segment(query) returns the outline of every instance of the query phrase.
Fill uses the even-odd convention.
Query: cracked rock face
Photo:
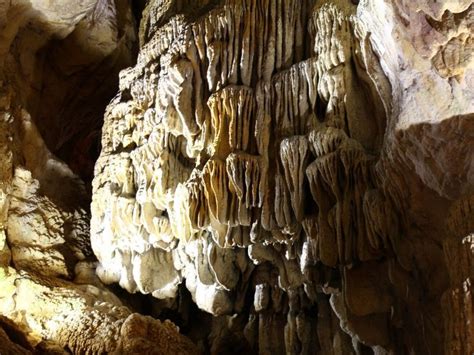
[[[98,276],[106,284],[117,283],[130,293],[141,292],[162,300],[180,299],[180,290],[186,287],[197,307],[214,316],[208,333],[209,351],[217,353],[238,345],[263,353],[362,353],[370,349],[377,353],[469,353],[474,350],[471,293],[474,172],[473,8],[472,1],[312,1],[256,0],[190,1],[151,1],[147,4],[140,28],[140,50],[136,65],[120,73],[120,90],[107,108],[102,135],[102,151],[95,168],[90,244],[99,261]]]

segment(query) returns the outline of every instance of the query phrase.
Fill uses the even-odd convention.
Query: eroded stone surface
[[[163,345],[163,353],[193,353],[197,351],[193,344],[179,333],[174,325],[144,318],[132,312],[95,277],[95,263],[91,262],[92,252],[89,241],[88,213],[81,206],[81,199],[86,200],[84,184],[68,167],[49,152],[26,111],[18,109],[12,91],[3,86],[2,91],[2,122],[11,134],[3,144],[8,150],[4,157],[9,157],[10,169],[3,165],[2,195],[3,193],[1,234],[3,239],[2,263],[0,267],[0,313],[15,322],[29,338],[31,345],[25,350],[13,345],[4,349],[5,353],[16,352],[40,351],[51,353],[68,351],[74,353],[98,353],[121,352],[124,347],[129,352],[141,351],[143,335],[135,334],[126,323],[131,321],[137,327],[148,327],[148,336]]]
[[[107,109],[102,136],[102,152],[96,165],[92,210],[92,247],[99,260],[98,276],[106,283],[117,283],[128,291],[150,294],[160,299],[178,298],[183,283],[199,308],[216,316],[209,335],[210,349],[216,353],[237,342],[261,353],[340,353],[360,353],[371,347],[374,352],[469,353],[472,330],[468,324],[472,301],[469,266],[471,255],[458,245],[473,231],[459,228],[459,218],[473,220],[471,204],[473,189],[473,114],[472,1],[232,1],[155,1],[148,2],[140,32],[141,48],[136,65],[120,73],[120,91]],[[452,264],[460,252],[467,261],[454,270]]]
[[[95,277],[96,262],[90,245],[89,226],[89,197],[85,183],[53,152],[59,152],[58,143],[82,141],[79,135],[91,132],[101,121],[94,118],[97,113],[96,102],[88,106],[84,104],[92,94],[97,101],[110,99],[106,92],[114,87],[113,80],[101,83],[101,79],[130,64],[134,32],[129,1],[0,1],[0,259],[0,354],[40,353],[55,354],[73,353],[82,354],[123,353],[124,347],[129,354],[142,351],[144,336],[135,329],[146,328],[147,341],[162,345],[159,354],[196,353],[197,349],[172,323],[149,319],[134,313]],[[84,157],[75,155],[79,161]]]
[[[117,283],[128,292],[147,294],[151,298],[131,296],[145,313],[172,314],[203,351],[214,353],[310,354],[417,353],[471,354],[474,350],[472,284],[474,153],[473,5],[471,0],[430,1],[346,0],[150,0],[144,11],[137,37],[129,0],[45,1],[0,1],[0,310],[21,329],[9,332],[6,323],[0,321],[1,352],[92,353],[195,353],[199,350],[172,325],[135,313],[104,285]],[[102,151],[95,170],[91,230],[89,239],[88,188],[75,173],[89,181],[102,108],[115,89],[119,69],[132,65],[135,42],[141,46],[136,65],[120,73],[119,92],[107,108],[102,135]]]

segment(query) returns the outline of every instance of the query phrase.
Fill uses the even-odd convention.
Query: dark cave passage
[[[34,120],[46,144],[51,152],[68,164],[71,169],[85,182],[89,192],[93,174],[94,165],[100,153],[100,139],[105,109],[118,90],[118,75],[121,70],[134,65],[138,54],[138,29],[145,1],[114,0],[113,7],[105,1],[99,1],[93,12],[80,21],[73,31],[64,38],[52,38],[41,44],[31,61],[35,67],[27,69],[32,73],[29,77],[17,77],[18,82],[27,82],[31,89],[22,91],[22,101]],[[15,47],[18,52],[25,51],[24,47],[36,29],[26,26],[13,41],[18,43]],[[104,32],[109,36],[105,41],[100,39]]]

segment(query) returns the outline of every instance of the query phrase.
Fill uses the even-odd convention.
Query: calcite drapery
[[[444,258],[439,241],[468,235],[469,231],[445,233],[449,206],[457,200],[470,201],[473,184],[472,140],[464,138],[472,132],[473,93],[472,86],[472,6],[470,1],[286,1],[282,0],[168,1],[151,1],[145,10],[140,33],[141,47],[136,66],[121,72],[119,93],[107,108],[102,138],[102,152],[96,165],[92,209],[92,247],[101,264],[97,274],[106,283],[117,282],[130,292],[150,293],[159,298],[176,298],[180,283],[185,283],[198,307],[215,315],[210,350],[217,352],[237,339],[261,353],[277,352],[298,353],[350,351],[361,352],[367,345],[375,351],[416,352],[459,352],[455,328],[466,320],[449,316],[449,309],[471,305],[470,286],[464,278],[452,286],[466,297],[444,296],[446,329],[438,303],[448,287],[450,257]],[[459,133],[462,141],[449,141],[443,149],[440,143]],[[428,282],[433,275],[441,275],[436,282]],[[462,155],[452,163],[450,156]],[[243,319],[237,326],[231,319]],[[435,207],[426,214],[421,209]],[[460,134],[459,125],[468,128]]]
[[[472,320],[474,149],[473,0],[358,0],[148,0],[137,37],[134,23],[144,1],[111,0],[62,1],[0,0],[0,312],[18,324],[19,330],[0,318],[5,351],[62,353],[141,352],[196,353],[197,349],[170,324],[135,314],[121,303],[131,299],[146,313],[157,315],[163,304],[169,308],[160,317],[173,317],[204,351],[248,353],[432,353],[469,354],[474,351]],[[103,148],[95,172],[91,249],[89,240],[88,189],[104,103],[110,100],[118,84],[120,91],[108,107],[102,134]],[[94,276],[95,269],[105,283],[118,282],[125,290],[152,295],[117,297]],[[118,72],[132,63],[137,46],[141,47],[135,67]],[[86,180],[84,184],[69,168]]]

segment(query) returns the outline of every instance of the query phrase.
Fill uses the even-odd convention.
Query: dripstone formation
[[[140,50],[136,65],[120,73],[120,91],[107,108],[102,135],[102,151],[94,170],[91,245],[100,263],[96,273],[104,283],[117,283],[131,293],[140,292],[171,303],[179,313],[183,287],[188,290],[198,308],[213,315],[207,340],[210,351],[218,354],[238,344],[261,354],[364,353],[469,353],[473,351],[471,276],[474,178],[473,63],[473,7],[470,1],[286,1],[282,0],[172,1],[149,1],[140,25]]]
[[[0,355],[35,354],[119,354],[130,353],[189,354],[197,351],[191,341],[180,334],[176,326],[168,321],[163,322],[135,313],[99,281],[95,275],[96,261],[90,245],[88,194],[86,186],[64,161],[56,157],[62,152],[55,143],[61,141],[70,146],[84,146],[85,139],[97,126],[88,123],[97,113],[95,105],[106,98],[102,92],[114,87],[109,81],[101,85],[97,81],[131,63],[131,47],[135,40],[130,4],[125,1],[14,1],[0,1],[0,315]],[[76,164],[84,160],[82,153],[73,159]]]
[[[474,4],[473,0],[61,0],[0,0],[0,354],[9,354],[343,354],[474,354]]]

